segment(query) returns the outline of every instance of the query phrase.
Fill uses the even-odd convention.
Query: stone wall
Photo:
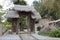
[[[0,24],[0,35],[1,37],[6,30],[6,27],[5,26]]]

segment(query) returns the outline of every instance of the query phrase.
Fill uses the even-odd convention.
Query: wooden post
[[[17,30],[17,18],[13,18],[12,21],[12,32],[16,32]]]
[[[29,14],[27,19],[28,23],[28,27],[27,28],[29,34],[30,32],[30,16]]]
[[[35,31],[35,20],[31,18],[31,14],[30,13],[28,17],[29,23],[28,29],[30,29],[30,32],[34,33]]]
[[[20,24],[19,22],[20,27],[20,31],[23,31],[23,26],[21,16],[22,18],[23,14],[22,12],[19,12],[20,20]]]
[[[35,20],[31,18],[31,22],[30,20],[31,24],[30,22],[31,28],[30,26],[30,31],[34,33],[35,31]]]
[[[31,15],[33,14],[31,12],[30,14],[30,32],[35,33],[35,19],[32,19]]]

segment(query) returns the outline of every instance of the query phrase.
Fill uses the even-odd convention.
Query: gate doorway
[[[21,17],[20,15],[20,20],[19,25],[20,29],[20,33],[28,33],[28,28],[29,24],[28,20],[28,16],[24,15],[22,15]]]
[[[35,30],[35,26],[34,25],[35,23],[34,19],[32,19],[31,15],[34,13],[28,12],[24,12],[18,11],[19,17],[20,15],[19,22],[19,28],[20,26],[19,30],[20,29],[19,33],[23,32],[24,33],[29,33],[33,32],[34,34]]]
[[[23,31],[25,31],[25,29],[28,31],[26,32],[32,33],[30,32],[35,33],[35,20],[36,20],[40,19],[40,15],[34,8],[34,7],[23,5],[14,5],[13,10],[9,10],[5,16],[5,17],[10,18],[11,18],[12,23],[11,21],[12,25],[12,31],[13,33],[17,33]],[[23,19],[19,17],[25,17],[26,19],[22,18],[25,20],[21,20]],[[26,18],[26,17],[27,17],[28,18]],[[26,22],[26,23],[25,24],[25,22]],[[26,27],[27,28],[25,28],[25,27]]]

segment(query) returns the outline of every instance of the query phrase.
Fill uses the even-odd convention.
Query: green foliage
[[[54,37],[60,37],[60,30],[58,29],[54,29],[56,30],[52,30],[49,34],[49,36]]]
[[[4,22],[3,24],[6,26],[7,30],[9,30],[13,27],[12,26],[10,22]]]
[[[2,6],[0,4],[0,9],[2,9]]]
[[[2,18],[1,20],[1,18],[3,14],[3,13],[0,12],[0,25],[1,23]],[[2,7],[0,4],[0,9],[1,11]]]
[[[27,20],[28,22],[27,17],[28,16],[22,16],[20,17],[20,21],[23,25],[25,30],[27,28],[28,24]]]
[[[26,1],[22,0],[18,0],[12,3],[16,4],[25,5],[27,5]]]
[[[11,20],[13,19],[9,18],[8,17],[7,22],[11,22],[10,23],[13,21]]]
[[[12,28],[11,25],[6,25],[7,30],[10,30]]]
[[[1,18],[1,12],[0,15],[0,24],[2,19]]]
[[[33,5],[37,11],[41,14],[42,17],[45,17],[45,15],[51,16],[53,19],[59,19],[60,17],[60,0],[43,0],[40,2],[35,2],[37,1],[33,2]]]
[[[6,30],[10,30],[12,27],[12,23],[11,25],[12,19],[8,18],[7,21],[1,23],[8,29]]]
[[[47,36],[54,37],[60,37],[60,29],[55,29],[49,32],[38,32],[39,35]]]
[[[34,1],[33,4],[34,8],[39,12],[40,12],[40,4],[36,1]]]

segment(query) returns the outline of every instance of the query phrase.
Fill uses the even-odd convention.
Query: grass
[[[49,32],[38,32],[39,35],[48,36],[49,34]]]
[[[39,35],[47,36],[52,37],[60,38],[60,29],[55,29],[49,32],[38,32]]]

